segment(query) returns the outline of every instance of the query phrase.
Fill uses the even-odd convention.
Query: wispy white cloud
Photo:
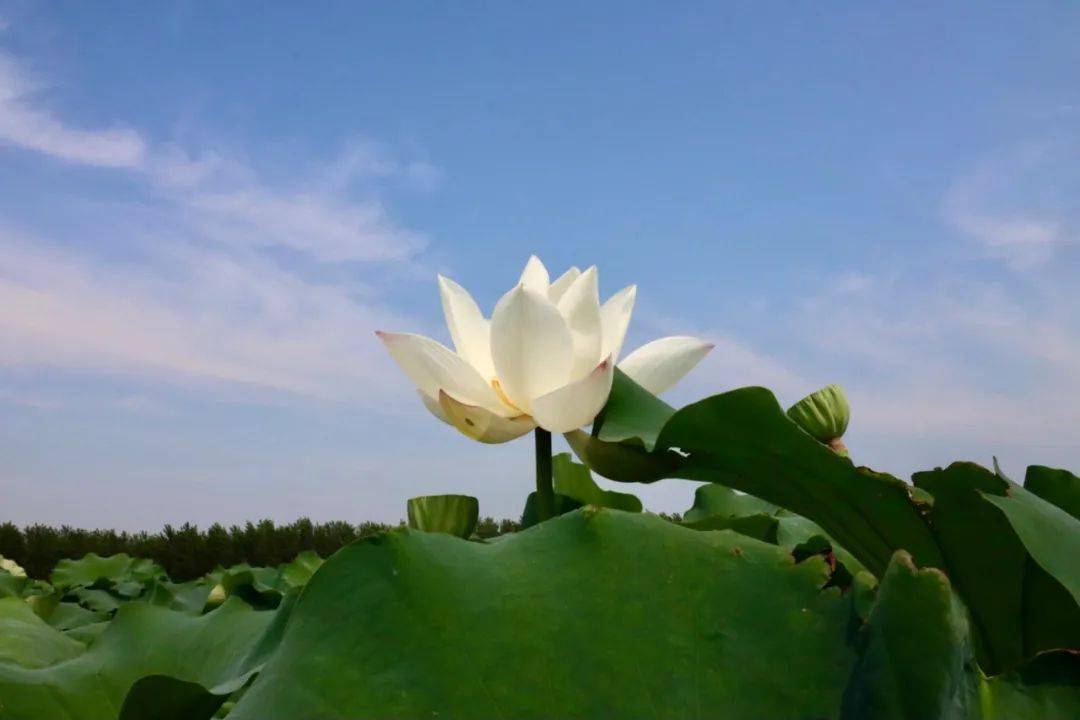
[[[260,248],[286,248],[328,263],[408,260],[422,250],[428,242],[422,234],[400,226],[373,189],[374,183],[395,180],[410,182],[411,163],[400,163],[378,144],[368,141],[347,143],[340,154],[326,162],[299,169],[295,177],[271,184],[246,162],[210,150],[194,156],[175,146],[165,146],[150,156],[142,172],[157,189],[159,198],[175,207],[177,220],[202,237],[235,247]]]
[[[0,52],[0,142],[24,149],[42,153],[63,161],[104,167],[123,168],[136,168],[142,164],[147,146],[138,132],[125,128],[112,128],[100,130],[90,130],[75,128],[61,121],[42,102],[43,85],[6,53]]]
[[[347,144],[338,157],[312,169],[308,176],[270,184],[249,164],[209,149],[193,154],[174,144],[153,144],[134,130],[117,128],[93,130],[77,129],[59,118],[44,105],[40,93],[44,86],[10,55],[0,50],[0,142],[72,163],[125,170],[157,187],[161,199],[185,211],[176,215],[205,237],[236,246],[289,248],[324,262],[405,260],[425,247],[423,234],[403,228],[393,220],[384,203],[365,186],[355,198],[355,185],[395,177],[420,188],[432,188],[442,176],[437,168],[421,161],[401,162],[376,143],[357,140]]]
[[[724,330],[640,313],[634,320],[654,325],[656,333],[687,332],[714,340],[718,347],[673,394],[676,404],[748,384],[762,384],[772,389],[785,406],[826,383],[837,382],[846,387],[853,409],[850,444],[858,461],[902,475],[960,458],[986,462],[996,453],[1021,475],[1025,464],[1042,463],[1075,466],[1080,463],[1080,443],[1075,432],[1080,420],[1080,320],[1080,290],[1069,273],[1044,271],[1016,273],[1014,262],[1007,263],[1005,273],[987,273],[978,259],[952,245],[910,264],[898,263],[880,271],[838,269],[815,289],[797,298],[774,298],[765,309],[746,303],[750,324],[769,329],[754,337]],[[994,196],[1000,207],[1023,205],[1025,201],[999,190]],[[1054,248],[1056,259],[1069,262],[1067,243]],[[1062,227],[1069,224],[1069,213],[1062,211]]]
[[[231,382],[325,398],[355,399],[376,392],[385,360],[371,340],[373,331],[394,320],[393,311],[355,300],[355,287],[307,282],[254,255],[241,256],[176,244],[164,247],[149,263],[109,265],[79,251],[19,242],[9,235],[0,235],[0,340],[0,365],[58,367],[82,371],[152,373],[176,380],[197,379]]]
[[[420,190],[432,190],[443,180],[443,174],[440,168],[422,160],[402,161],[389,153],[386,147],[368,139],[354,139],[347,142],[337,158],[325,166],[312,184],[325,190],[344,191],[354,184],[371,179],[399,178],[404,180],[413,187]]]
[[[231,243],[265,247],[282,247],[308,253],[319,260],[329,262],[389,260],[406,259],[422,249],[425,243],[423,236],[396,226],[380,201],[344,202],[336,198],[306,193],[276,193],[260,187],[249,187],[223,192],[196,192],[182,200],[194,212],[189,216],[204,236]]]
[[[1048,183],[1059,183],[1062,189],[1075,185],[1080,176],[1075,169],[1078,154],[1070,147],[1054,143],[1024,145],[1014,151],[989,158],[954,181],[945,197],[944,212],[950,225],[978,244],[987,256],[1002,260],[1014,269],[1022,271],[1038,268],[1052,259],[1064,247],[1080,243],[1080,235],[1075,198],[1048,193]]]
[[[1072,313],[1080,304],[1080,293],[1065,299],[1053,280],[1024,289],[1007,280],[976,279],[958,280],[954,273],[931,277],[906,274],[881,278],[854,300],[826,290],[803,303],[802,310],[787,321],[794,335],[805,344],[803,356],[813,368],[831,367],[835,378],[847,387],[853,406],[853,433],[880,449],[886,467],[908,471],[955,459],[977,446],[984,456],[964,458],[987,461],[991,453],[1010,453],[1028,463],[1080,458],[1075,429],[1080,423],[1080,409],[1073,400],[1080,395],[1080,324]],[[905,456],[890,455],[889,448],[904,447]],[[1042,453],[1047,448],[1056,449],[1054,458]]]
[[[189,149],[176,144],[151,142],[132,129],[83,130],[72,127],[43,105],[42,84],[9,55],[0,50],[0,142],[66,162],[107,168],[132,181],[140,198],[95,205],[96,223],[55,237],[0,227],[0,366],[60,368],[79,372],[147,375],[172,382],[215,382],[324,399],[369,400],[382,395],[387,359],[371,338],[379,327],[414,325],[379,303],[361,279],[368,271],[357,264],[388,263],[406,264],[426,245],[425,237],[395,221],[380,196],[379,183],[398,181],[423,190],[438,182],[439,171],[425,162],[401,161],[380,144],[358,140],[347,144],[337,158],[292,170],[293,176],[271,178],[234,154],[213,149]],[[350,262],[349,273],[305,273],[269,251],[284,249],[329,266]],[[132,223],[132,208],[153,220]],[[65,198],[54,196],[52,203],[61,208]],[[99,242],[94,233],[107,233],[107,242]]]
[[[1059,246],[1071,240],[1064,233],[1060,222],[1053,219],[1029,217],[1006,217],[996,216],[972,207],[966,186],[960,185],[955,187],[948,208],[949,216],[953,225],[983,245],[988,255],[1002,259],[1018,270],[1026,270],[1040,266],[1052,259]]]

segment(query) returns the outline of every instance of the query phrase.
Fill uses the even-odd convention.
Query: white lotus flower
[[[458,284],[440,275],[439,282],[444,312],[456,352],[424,335],[377,332],[398,364],[416,386],[425,405],[436,416],[472,438],[487,443],[507,442],[539,427],[553,433],[566,433],[590,424],[605,404],[611,389],[614,370],[628,326],[636,294],[636,285],[625,288],[600,305],[596,267],[581,271],[575,266],[552,282],[541,260],[533,255],[528,262],[517,285],[499,300],[489,321],[467,291]],[[619,363],[620,369],[656,395],[678,382],[714,346],[692,337],[667,337],[644,345]]]
[[[26,577],[26,573],[24,569],[13,560],[0,556],[0,571],[6,572],[11,575],[17,577]]]

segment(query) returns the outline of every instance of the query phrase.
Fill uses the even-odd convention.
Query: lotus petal
[[[636,382],[654,395],[658,395],[671,387],[695,367],[715,345],[690,336],[672,336],[653,341],[637,349],[619,363],[619,368]]]

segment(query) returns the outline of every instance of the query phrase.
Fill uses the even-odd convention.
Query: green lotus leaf
[[[897,552],[879,587],[859,639],[862,653],[845,696],[844,718],[894,720],[984,720],[1011,719],[1065,720],[1080,716],[1080,657],[1072,653],[1045,653],[1029,663],[988,679],[972,664],[968,617],[945,575],[936,569],[916,569],[907,553]]]
[[[25,589],[31,580],[24,575],[13,575],[5,571],[0,571],[0,598],[9,597],[21,598]]]
[[[184,583],[176,583],[163,579],[159,579],[150,582],[145,589],[145,593],[139,600],[155,605],[194,614],[200,614],[205,608],[212,588],[208,581],[201,579],[191,581]]]
[[[739,517],[749,515],[763,514],[773,516],[779,508],[754,496],[740,493],[722,485],[710,484],[702,484],[695,490],[694,503],[682,516],[684,523],[690,524],[711,517]]]
[[[1080,678],[1080,655],[1074,652],[1054,652],[1040,655],[1025,665],[993,678],[977,678],[977,711],[975,711],[976,701],[972,700],[969,705],[972,709],[970,716],[985,720],[1009,719],[1072,720],[1080,716],[1080,691],[1077,678]]]
[[[779,522],[777,517],[764,513],[752,514],[754,515],[734,516],[714,515],[690,522],[683,522],[682,526],[697,530],[711,531],[716,530],[730,530],[739,534],[764,542],[776,545],[778,542],[777,538]]]
[[[848,426],[850,418],[850,408],[843,389],[839,385],[831,384],[807,396],[788,409],[787,415],[802,429],[820,442],[829,444],[842,438]],[[846,449],[841,450],[842,442],[836,450],[846,456]]]
[[[841,564],[846,572],[852,575],[866,569],[855,558],[832,539],[818,525],[807,519],[751,495],[740,493],[722,485],[705,484],[696,488],[694,505],[683,514],[682,525],[696,529],[709,530],[728,529],[767,542],[780,545],[788,549],[794,549],[813,540],[819,541],[820,552],[827,555],[832,554]]]
[[[586,505],[592,505],[634,512],[642,512],[641,500],[631,494],[604,490],[595,483],[587,466],[573,461],[569,453],[562,453],[553,457],[553,488],[555,492],[554,499],[553,516],[559,516],[578,509]],[[539,522],[536,491],[528,494],[521,520],[522,530],[531,527]]]
[[[281,569],[281,580],[288,589],[297,589],[305,586],[324,561],[315,551],[305,551],[298,554],[293,561],[284,565]]]
[[[614,384],[611,399],[593,427],[593,435],[603,442],[652,450],[654,456],[667,457],[676,449],[682,455],[668,476],[718,483],[752,495],[810,519],[879,578],[896,549],[907,549],[919,564],[940,567],[943,562],[935,542],[911,496],[912,488],[895,477],[854,466],[800,429],[782,410],[772,393],[763,388],[744,388],[710,397],[669,414],[658,399],[649,400],[648,393],[627,379]],[[635,475],[619,476],[620,465],[602,469],[590,464],[592,455],[587,452],[578,456],[590,467],[613,480],[636,481]]]
[[[534,490],[528,494],[520,522],[521,529],[530,528],[540,522],[537,500],[537,494]],[[554,518],[584,507],[582,503],[566,495],[555,493],[552,511]]]
[[[1076,603],[1080,605],[1080,521],[1061,508],[1020,487],[1011,485],[1001,494],[982,493],[984,497],[1001,511],[1035,562],[1066,589]]]
[[[165,577],[164,569],[152,561],[144,558],[135,558],[123,553],[106,557],[102,557],[94,553],[90,553],[78,560],[63,559],[57,563],[50,578],[52,585],[61,590],[77,587],[87,587],[102,584],[112,587],[119,586],[120,592],[129,597],[139,593],[131,593],[134,585],[142,585],[156,578]]]
[[[427,532],[446,533],[463,539],[471,536],[478,520],[479,508],[478,500],[474,497],[462,495],[434,495],[409,498],[407,505],[408,523],[411,528]]]
[[[283,595],[281,572],[278,568],[252,566],[246,563],[241,563],[225,569],[219,568],[207,576],[208,582],[214,583],[207,596],[207,605],[216,606],[224,599],[233,596],[240,598],[250,605],[261,608],[274,608],[280,603]]]
[[[130,689],[143,677],[162,674],[187,683],[195,683],[218,694],[234,691],[250,678],[274,652],[293,604],[285,601],[277,611],[256,611],[238,599],[231,599],[215,610],[200,617],[139,602],[126,603],[88,650],[66,660],[33,669],[0,663],[0,698],[3,720],[116,720]],[[158,715],[144,713],[141,717],[165,717],[172,697],[166,694],[158,698]],[[38,620],[41,628],[75,645],[81,646]]]
[[[697,530],[730,530],[766,543],[777,544],[779,521],[775,514],[778,508],[755,497],[737,492],[721,485],[703,484],[696,489],[692,507],[682,514],[682,525]]]
[[[1032,465],[1027,468],[1024,484],[1026,490],[1055,505],[1076,518],[1080,519],[1080,478],[1067,470]]]
[[[678,454],[671,452],[649,452],[642,444],[633,442],[607,442],[580,430],[563,435],[577,457],[593,471],[604,477],[622,482],[651,483],[665,478],[676,477],[682,459]]]
[[[556,493],[573,499],[582,505],[593,505],[632,512],[642,512],[641,500],[631,494],[605,490],[596,484],[589,470],[585,465],[574,462],[569,453],[561,453],[553,457],[553,486]]]
[[[965,667],[969,656],[967,619],[962,606],[952,592],[948,579],[938,569],[917,569],[906,552],[897,551],[882,580],[861,639],[864,648],[846,694],[843,715],[845,719],[873,718],[877,720],[956,719],[971,717],[968,707],[972,686]]]
[[[68,637],[42,620],[24,600],[9,597],[0,599],[0,666],[6,663],[29,669],[45,667],[77,657],[85,651],[84,645]],[[3,713],[4,693],[0,692],[0,713]]]
[[[109,614],[114,613],[124,601],[106,590],[92,588],[78,587],[69,593],[81,606],[96,613]]]
[[[653,515],[587,507],[490,543],[466,542],[448,535],[399,530],[352,544],[329,559],[302,594],[277,652],[229,715],[232,720],[318,718],[504,718],[636,717],[835,718],[856,655],[848,645],[851,599],[834,591],[820,591],[829,571],[819,557],[797,565],[784,550],[731,533],[692,531]]]
[[[216,693],[195,682],[184,681],[167,675],[149,675],[136,681],[126,696],[118,720],[211,720],[231,693]]]
[[[668,420],[675,414],[676,410],[641,386],[616,367],[614,374],[613,385],[607,404],[594,424],[592,434],[599,440],[611,443],[626,442],[637,443],[650,452],[654,449],[660,431]]]
[[[55,602],[46,615],[38,614],[52,627],[61,631],[66,631],[105,621],[108,617],[107,613],[93,611],[71,602]]]
[[[102,621],[80,625],[62,631],[64,635],[83,644],[87,647],[91,647],[101,636],[112,622],[109,620]]]
[[[1069,646],[1080,641],[1080,609],[1067,592],[1034,563],[1027,547],[1006,516],[990,501],[1017,493],[1059,514],[1065,513],[1011,483],[999,473],[992,472],[974,463],[957,462],[947,468],[914,474],[913,483],[934,496],[934,503],[926,517],[942,551],[951,582],[964,598],[971,615],[977,656],[984,672],[996,674],[1030,660],[1038,653]],[[1068,534],[1067,530],[1058,528],[1057,533]]]

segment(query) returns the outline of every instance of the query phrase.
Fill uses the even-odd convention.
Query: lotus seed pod
[[[842,388],[835,384],[831,384],[807,396],[791,407],[787,412],[789,418],[805,431],[819,441],[827,445],[840,455],[845,457],[849,454],[841,439],[845,432],[850,418],[850,408]]]

